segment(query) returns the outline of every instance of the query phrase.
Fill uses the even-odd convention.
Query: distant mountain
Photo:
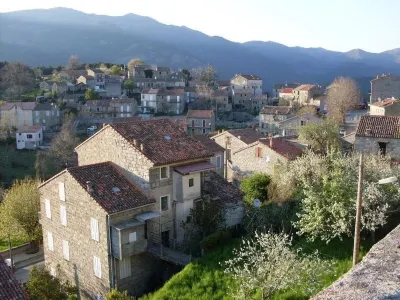
[[[370,53],[360,49],[355,49],[345,53],[327,50],[322,48],[312,48],[290,47],[274,42],[253,41],[244,43],[235,43],[220,37],[212,37],[189,28],[162,24],[151,18],[132,14],[117,17],[89,14],[65,8],[44,9],[20,11],[0,14],[0,60],[19,60],[31,65],[46,64],[58,65],[66,63],[70,55],[77,54],[83,62],[109,61],[119,63],[126,63],[132,58],[138,57],[150,64],[170,66],[176,69],[196,67],[210,63],[215,66],[221,79],[229,79],[237,73],[254,73],[264,78],[264,88],[270,91],[275,83],[296,81],[326,85],[337,76],[350,76],[359,80],[364,92],[368,91],[370,78],[374,77],[379,73],[400,73],[400,48],[378,53]]]

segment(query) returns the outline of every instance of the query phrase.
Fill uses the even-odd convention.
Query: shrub
[[[215,232],[209,235],[205,238],[203,240],[201,243],[202,246],[205,251],[209,251],[214,249],[220,246],[230,243],[232,236],[230,232],[230,231],[224,229],[222,230],[218,230]]]

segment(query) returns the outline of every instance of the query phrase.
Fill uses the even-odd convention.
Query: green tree
[[[185,81],[185,85],[188,86],[188,82],[192,79],[190,72],[188,69],[182,69],[182,71],[181,72],[183,77]]]
[[[52,276],[48,270],[43,266],[38,267],[34,266],[31,271],[29,276],[29,280],[27,283],[27,291],[31,300],[62,300],[77,299],[76,297],[78,290],[74,287],[70,285],[68,281],[63,282],[58,278]]]
[[[301,253],[301,249],[293,249],[291,236],[283,233],[275,234],[270,232],[266,233],[259,233],[255,232],[255,237],[247,240],[243,240],[240,248],[233,250],[233,258],[223,263],[226,273],[232,276],[237,282],[237,289],[232,291],[235,299],[246,299],[257,290],[261,290],[262,299],[272,299],[273,294],[278,291],[286,289],[305,281],[308,289],[315,292],[318,284],[322,279],[322,275],[326,270],[330,268],[330,264],[322,260],[315,254],[306,255]]]
[[[99,98],[99,94],[98,93],[93,90],[95,89],[90,88],[88,89],[87,89],[84,96],[85,100],[97,100]]]
[[[299,134],[299,140],[306,143],[310,146],[312,150],[318,153],[327,153],[328,149],[340,149],[340,144],[339,127],[335,123],[330,120],[325,119],[318,122],[310,122],[305,125],[300,127]]]
[[[37,250],[39,241],[43,235],[39,221],[40,201],[40,195],[38,189],[39,181],[27,178],[22,180],[16,180],[7,193],[0,205],[0,233],[3,237],[10,233],[13,236],[31,241],[31,250]]]
[[[313,115],[317,115],[317,110],[315,106],[311,105],[305,105],[301,107],[300,108],[296,114],[299,116],[307,114]]]
[[[133,59],[131,59],[128,63],[128,70],[131,71],[138,65],[143,65],[144,63],[141,59],[137,58]]]
[[[18,62],[13,62],[11,63],[7,63],[4,67],[0,69],[0,89],[5,89],[5,95],[13,99],[15,99],[19,97],[23,94],[27,93],[31,91],[35,88],[35,75],[33,71],[27,66],[22,63]]]
[[[121,72],[121,68],[117,65],[114,65],[110,68],[110,72],[111,74],[120,76],[122,71]]]
[[[268,190],[271,180],[270,176],[264,173],[257,173],[249,177],[242,180],[240,185],[245,197],[244,196],[245,200],[248,205],[253,205],[253,200],[258,199],[263,203],[268,203]]]
[[[127,292],[128,291],[125,291],[121,292],[116,289],[113,289],[105,295],[105,300],[135,300],[135,297],[129,296]]]

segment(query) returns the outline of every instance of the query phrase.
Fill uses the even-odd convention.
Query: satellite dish
[[[261,205],[261,201],[259,199],[255,199],[253,202],[254,207],[259,208]]]

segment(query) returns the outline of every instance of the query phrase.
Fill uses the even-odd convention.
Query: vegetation
[[[9,234],[20,239],[26,239],[30,241],[33,251],[37,248],[42,235],[41,227],[39,222],[40,200],[40,195],[38,189],[39,181],[27,178],[23,180],[17,180],[8,191],[0,205],[0,235],[4,238]]]
[[[122,72],[121,67],[117,65],[113,65],[110,69],[110,73],[113,75],[117,75],[120,76]]]
[[[299,115],[297,116],[308,114],[313,115],[317,115],[317,110],[315,106],[311,105],[307,105],[300,107],[296,114]]]
[[[26,285],[29,296],[31,300],[63,300],[77,299],[76,296],[78,292],[77,288],[72,286],[68,281],[62,281],[57,277],[53,277],[50,272],[46,270],[44,266],[38,267],[34,266],[31,271],[29,276],[29,280]]]
[[[93,90],[95,89],[90,88],[86,90],[84,97],[85,100],[95,100],[99,99],[99,95],[98,93]]]
[[[13,248],[16,247],[23,245],[29,242],[29,239],[16,237],[17,236],[13,236],[12,238],[11,236],[11,245]],[[0,252],[5,250],[9,249],[9,243],[8,238],[4,238],[0,239]]]
[[[126,291],[122,292],[119,291],[115,289],[113,289],[105,295],[105,300],[135,300],[135,298],[128,295]]]
[[[129,60],[127,67],[128,65],[128,70],[131,71],[138,65],[142,65],[145,63],[141,60],[142,59],[136,58]]]
[[[305,125],[300,127],[299,134],[299,140],[308,144],[314,152],[326,154],[329,149],[340,149],[340,143],[339,128],[334,122],[330,120],[325,119],[318,122],[310,122]]]
[[[244,179],[241,182],[241,188],[244,193],[244,199],[248,205],[252,206],[255,199],[259,199],[262,203],[266,203],[268,200],[268,190],[271,180],[270,176],[264,173],[257,173],[252,176]]]
[[[5,89],[5,94],[8,98],[12,99],[16,99],[25,93],[29,92],[35,88],[35,75],[32,69],[22,63],[18,62],[10,62],[12,63],[7,63],[4,67],[0,69],[0,89]]]

